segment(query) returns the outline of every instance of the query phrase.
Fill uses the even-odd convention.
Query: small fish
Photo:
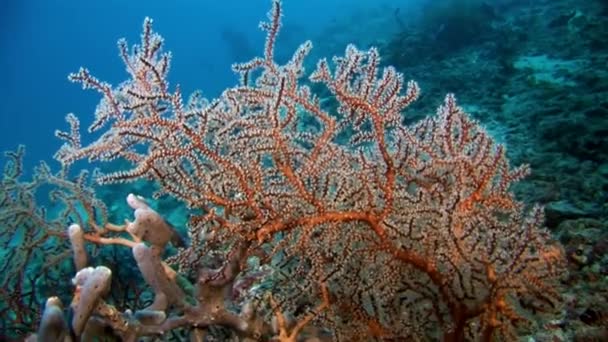
[[[185,238],[180,234],[177,228],[163,217],[161,215],[157,214],[163,221],[166,226],[172,231],[172,235],[170,241],[175,247],[187,247],[187,242]],[[127,197],[127,202],[131,208],[135,210],[139,209],[146,210],[153,210],[150,206],[148,202],[144,197],[138,195],[130,194]]]
[[[186,240],[175,226],[163,218],[164,223],[171,229],[173,233],[171,238],[170,241],[175,247],[187,247],[187,242]]]

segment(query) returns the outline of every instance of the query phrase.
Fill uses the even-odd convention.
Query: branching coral
[[[210,102],[195,96],[185,105],[179,87],[171,89],[166,79],[171,55],[162,51],[162,38],[152,30],[151,20],[145,20],[141,44],[129,50],[125,41],[119,43],[120,52],[131,78],[116,88],[95,78],[84,68],[69,78],[103,94],[90,130],[103,132],[100,138],[88,146],[81,145],[76,116],[68,116],[71,132],[57,134],[67,142],[56,156],[66,166],[82,158],[105,161],[121,159],[131,164],[129,168],[100,176],[99,181],[107,183],[148,179],[160,185],[159,194],[169,194],[202,213],[189,220],[190,245],[171,259],[182,273],[195,275],[190,284],[162,260],[164,249],[174,233],[150,206],[131,195],[127,200],[135,212],[135,222],[108,226],[82,235],[81,242],[129,246],[146,283],[155,293],[151,306],[123,313],[102,299],[109,272],[102,268],[83,268],[74,279],[77,289],[73,305],[76,315],[70,326],[78,336],[104,326],[125,341],[141,336],[165,334],[174,329],[189,329],[192,337],[200,339],[218,325],[242,339],[294,341],[298,339],[369,340],[442,339],[448,341],[514,339],[523,322],[534,322],[529,312],[549,312],[559,309],[558,280],[564,272],[563,251],[543,228],[543,210],[539,206],[527,210],[508,189],[529,172],[527,166],[511,168],[503,148],[458,106],[453,95],[448,95],[436,114],[408,127],[402,124],[402,113],[419,95],[417,83],[405,81],[393,67],[382,68],[377,50],[362,51],[350,45],[343,56],[320,61],[308,80],[326,86],[340,106],[331,112],[306,84],[304,61],[313,44],[304,42],[284,66],[274,60],[275,41],[280,29],[281,2],[274,0],[268,22],[261,26],[268,33],[263,56],[233,67],[241,76],[241,83]],[[245,267],[252,258],[270,268],[270,288],[240,302],[231,296],[238,280],[252,270]],[[216,268],[204,265],[212,250],[219,251],[223,262]],[[100,279],[92,292],[90,279]],[[350,136],[346,143],[337,138],[342,134]]]

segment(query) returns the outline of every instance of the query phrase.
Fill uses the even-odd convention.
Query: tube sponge
[[[63,315],[63,306],[60,299],[57,297],[49,297],[46,302],[45,307],[37,334],[37,342],[63,342],[67,336],[69,330]]]
[[[153,245],[163,248],[170,240],[177,246],[183,245],[181,238],[174,227],[165,220],[155,211],[149,207],[143,199],[130,193],[127,197],[127,203],[134,209],[135,221],[128,224],[127,231],[139,238]]]
[[[72,280],[73,284],[76,285],[76,293],[72,305],[73,314],[72,323],[72,327],[74,332],[77,336],[81,335],[88,320],[91,315],[100,302],[103,296],[110,290],[111,282],[111,270],[104,266],[99,266],[95,268],[89,267],[80,270]]]
[[[68,229],[68,235],[71,243],[76,270],[79,271],[86,267],[88,262],[88,256],[85,247],[84,233],[81,227],[77,224],[71,224]]]
[[[144,243],[139,243],[132,248],[132,252],[143,277],[148,285],[155,291],[155,299],[149,310],[164,310],[167,306],[172,304],[182,308],[185,304],[184,299],[185,295],[173,279],[165,272],[158,248],[146,246]]]

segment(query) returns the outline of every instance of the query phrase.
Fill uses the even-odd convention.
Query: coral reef
[[[72,180],[67,179],[69,169],[65,168],[54,174],[46,163],[41,163],[30,180],[24,180],[23,159],[25,147],[21,146],[15,151],[6,153],[7,160],[4,167],[2,180],[0,184],[0,220],[2,229],[0,233],[0,261],[0,314],[1,334],[6,338],[20,336],[36,329],[40,314],[39,304],[44,302],[47,297],[62,294],[64,299],[69,298],[71,287],[68,280],[72,272],[70,246],[65,226],[71,222],[88,222],[91,226],[104,219],[106,212],[105,206],[96,197],[88,182],[89,177],[88,172],[82,171]],[[41,200],[41,193],[49,193],[49,200]]]
[[[448,94],[436,114],[411,124],[402,115],[419,96],[419,87],[392,67],[382,67],[378,49],[360,50],[350,44],[343,56],[320,61],[307,79],[303,64],[313,45],[304,42],[284,66],[275,61],[275,42],[281,26],[281,2],[276,0],[263,27],[267,34],[263,56],[233,67],[241,77],[239,85],[225,90],[219,98],[209,101],[195,93],[185,103],[179,87],[171,87],[167,81],[171,55],[163,51],[163,41],[146,18],[140,44],[131,48],[121,39],[118,49],[131,78],[115,87],[99,80],[84,68],[69,78],[103,95],[89,130],[102,135],[91,144],[82,144],[79,121],[73,113],[67,116],[70,132],[56,132],[66,143],[55,156],[63,165],[62,174],[53,177],[47,167],[40,178],[70,191],[61,201],[74,213],[57,221],[60,228],[31,230],[56,233],[63,258],[72,252],[74,277],[69,321],[63,315],[65,298],[48,296],[37,334],[61,341],[69,336],[85,340],[93,336],[134,342],[142,337],[202,340],[275,340],[279,341],[358,340],[512,340],[544,327],[550,318],[564,318],[561,281],[567,278],[567,257],[580,263],[544,229],[544,208],[518,201],[510,189],[529,173],[529,166],[510,167],[506,149],[456,103],[454,95]],[[122,224],[110,223],[105,207],[83,181],[65,181],[68,168],[81,159],[101,162],[120,160],[125,167],[94,176],[101,184],[147,181],[158,185],[157,197],[169,195],[193,210],[188,223],[188,241],[144,199],[130,193],[125,199],[135,218]],[[121,301],[113,295],[117,272],[120,268],[138,269],[142,283],[130,289]],[[96,251],[128,250],[134,259],[119,258],[105,265]],[[13,205],[11,194],[0,197],[4,208],[34,204],[32,197]],[[323,99],[310,88],[327,87]],[[18,173],[7,170],[4,178],[15,179]]]
[[[417,112],[424,113],[433,110],[435,96],[446,91],[457,91],[461,102],[476,105],[466,107],[468,113],[483,121],[496,140],[509,144],[508,155],[513,162],[529,162],[534,172],[514,187],[514,191],[529,203],[539,202],[545,206],[546,225],[565,244],[568,251],[577,251],[581,238],[567,239],[562,234],[563,228],[576,222],[578,234],[588,240],[586,250],[593,250],[593,265],[606,257],[604,249],[588,245],[605,245],[608,213],[608,160],[606,152],[608,77],[605,66],[608,59],[608,49],[605,40],[608,18],[605,1],[597,0],[579,2],[567,0],[526,2],[505,0],[489,2],[500,16],[490,18],[492,29],[483,33],[483,38],[445,54],[433,40],[425,39],[435,33],[437,28],[429,27],[427,17],[438,18],[438,13],[423,12],[418,20],[395,34],[393,39],[380,47],[388,62],[417,80],[425,90],[425,95],[418,101]],[[604,317],[608,317],[608,305],[600,298],[605,291],[604,276],[599,266],[581,268],[579,262],[570,256],[568,266],[571,276],[565,283],[566,295],[577,313],[568,313],[567,318],[552,326],[562,340],[605,340]],[[594,319],[582,319],[580,313],[588,310],[595,312]]]

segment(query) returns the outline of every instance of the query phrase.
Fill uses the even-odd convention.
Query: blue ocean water
[[[11,1],[6,1],[0,15],[0,67],[3,79],[0,85],[0,151],[15,149],[18,144],[27,144],[26,164],[31,166],[42,160],[48,160],[61,144],[53,135],[54,130],[63,127],[63,117],[71,111],[84,118],[83,125],[87,125],[98,99],[94,91],[83,92],[80,87],[67,81],[67,75],[84,65],[101,79],[113,83],[121,82],[126,74],[119,58],[115,42],[123,36],[131,43],[138,43],[143,19],[147,16],[153,18],[155,28],[166,40],[166,50],[174,52],[170,80],[181,85],[184,95],[200,88],[206,96],[215,97],[226,87],[235,84],[237,78],[230,68],[233,63],[247,60],[262,53],[264,35],[258,28],[258,22],[265,20],[270,0],[239,0],[231,1],[183,0],[175,2],[156,0],[121,1],[117,0],[85,2],[77,0],[53,1],[38,0],[26,1]],[[400,2],[393,0],[379,2],[371,0],[285,1],[286,20],[279,48],[291,53],[302,41],[309,39],[319,39],[319,33],[330,23],[356,9],[375,8],[385,2],[390,6]]]

